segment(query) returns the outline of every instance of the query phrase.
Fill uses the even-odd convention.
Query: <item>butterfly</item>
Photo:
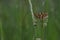
[[[39,19],[44,19],[47,15],[48,17],[48,13],[46,12],[41,12],[39,13],[34,13],[34,16]]]

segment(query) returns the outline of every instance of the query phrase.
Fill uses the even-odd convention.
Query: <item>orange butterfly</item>
[[[41,12],[36,14],[35,12],[34,15],[35,17],[39,19],[43,19],[44,17],[48,16],[47,12]]]

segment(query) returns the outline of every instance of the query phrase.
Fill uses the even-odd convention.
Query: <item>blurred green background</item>
[[[32,17],[30,9],[30,6],[28,0],[0,0],[0,35],[1,33],[0,38],[2,40],[33,40],[33,34],[35,38],[41,38],[43,40],[60,40],[60,0],[31,0],[33,8],[33,12],[35,13],[44,12],[42,11],[47,11],[48,13],[48,17],[49,15],[48,20],[47,27],[43,29],[41,25],[42,25],[42,23],[39,19],[36,27],[34,25],[33,27]],[[43,6],[42,3],[44,2],[45,2]]]

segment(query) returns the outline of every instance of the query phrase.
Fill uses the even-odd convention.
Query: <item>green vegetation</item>
[[[43,22],[42,24],[42,19],[41,21],[37,19],[37,26],[35,26],[37,27],[33,26],[32,17],[30,9],[30,6],[28,0],[0,0],[0,35],[1,33],[0,38],[2,40],[33,40],[33,35],[35,35],[35,38],[42,38],[42,40],[60,40],[60,0],[45,0],[45,4],[43,6],[42,3],[44,0],[32,0],[33,12],[35,13],[44,12],[42,11],[47,11],[48,13],[49,18],[48,16],[48,21],[47,28],[46,26],[43,30],[42,26]]]

